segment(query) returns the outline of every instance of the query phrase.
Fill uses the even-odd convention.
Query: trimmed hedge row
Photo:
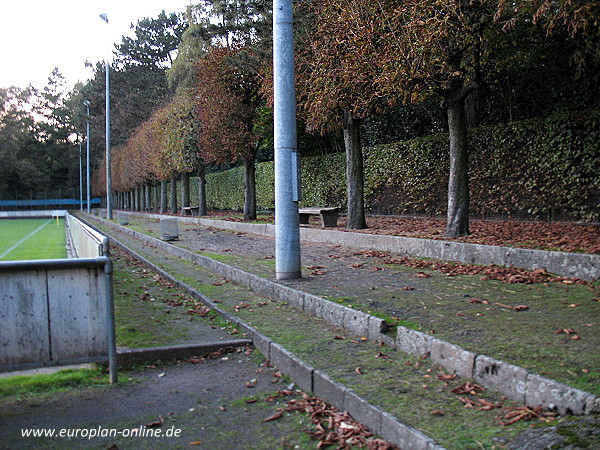
[[[478,128],[469,132],[470,162],[471,212],[480,216],[523,214],[535,217],[554,218],[559,214],[564,218],[592,221],[600,221],[600,110],[559,114],[543,119],[534,119],[511,124]],[[446,212],[447,179],[449,167],[447,134],[364,148],[366,206],[371,213],[388,214],[418,213],[437,215]],[[342,153],[302,159],[303,206],[345,206],[345,155]],[[209,208],[241,210],[243,206],[243,186],[242,167],[207,176],[207,192]],[[274,166],[272,162],[257,164],[257,202],[259,210],[274,208]]]

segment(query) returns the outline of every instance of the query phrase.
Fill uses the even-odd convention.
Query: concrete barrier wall
[[[104,236],[82,222],[74,216],[68,214],[65,216],[68,235],[71,245],[71,249],[74,253],[74,256],[80,258],[92,258],[104,256],[108,256],[109,250],[108,238]]]
[[[0,351],[0,371],[11,371],[37,367],[109,360],[111,340],[114,347],[114,323],[112,319],[112,272],[110,260],[106,257],[73,260],[13,261],[0,263]]]

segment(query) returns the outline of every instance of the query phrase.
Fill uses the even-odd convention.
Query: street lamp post
[[[106,197],[107,219],[111,221],[113,216],[112,211],[112,191],[111,168],[110,128],[110,74],[109,65],[110,46],[107,51],[107,55],[105,64],[106,80],[106,123],[105,127],[106,165]],[[109,21],[106,13],[100,14],[100,18],[108,24]]]
[[[86,107],[87,111],[86,130],[86,178],[87,212],[88,214],[91,213],[90,190],[90,128],[89,119],[90,115],[89,110],[90,104],[90,100],[84,100],[83,103]]]
[[[82,169],[82,143],[80,139],[79,142],[79,193],[80,207],[80,211],[83,211],[83,190]]]
[[[294,70],[293,26],[292,0],[273,0],[273,25],[274,110],[275,168],[275,221],[276,243],[276,279],[292,279],[301,277],[301,268],[298,203],[300,199],[300,184],[298,164],[296,125],[295,77]]]

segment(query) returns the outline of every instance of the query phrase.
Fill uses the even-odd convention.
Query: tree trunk
[[[205,168],[205,164],[200,163],[198,169],[198,196],[199,216],[205,216],[207,213],[206,185]]]
[[[152,209],[152,201],[151,188],[151,184],[147,182],[144,186],[145,200],[145,211],[151,211]]]
[[[145,185],[140,185],[139,188],[139,195],[140,199],[139,201],[140,207],[140,211],[145,211],[146,207],[145,187]]]
[[[161,189],[160,190],[160,213],[166,213],[167,209],[167,204],[168,190],[167,181],[165,180],[160,180]]]
[[[135,205],[135,210],[138,211],[140,210],[140,188],[141,187],[137,186],[133,188]]]
[[[244,220],[256,220],[256,199],[255,160],[254,156],[244,158],[244,192],[245,196],[244,203]]]
[[[171,177],[171,181],[170,202],[170,210],[171,214],[177,214],[178,212],[177,197],[177,176],[178,175],[174,174]]]
[[[479,127],[481,123],[482,115],[483,90],[481,89],[476,89],[467,96],[465,100],[465,114],[466,126],[468,130]]]
[[[450,162],[450,170],[448,188],[448,199],[447,226],[445,236],[450,237],[457,237],[469,235],[469,188],[467,131],[465,109],[465,95],[459,95],[448,102],[448,115]]]
[[[354,119],[350,112],[345,111],[343,119],[343,130],[346,154],[347,201],[347,229],[363,229],[367,228],[365,217],[364,202],[364,177],[362,149],[360,139],[360,121]]]
[[[161,195],[160,182],[156,180],[154,180],[152,186],[153,184],[153,199],[154,211],[156,212],[160,212],[161,200]]]
[[[181,173],[181,207],[190,207],[190,188],[189,173]]]

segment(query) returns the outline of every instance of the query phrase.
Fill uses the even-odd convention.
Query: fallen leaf
[[[361,371],[361,368],[360,367],[356,367],[355,372],[359,375],[363,375]]]
[[[476,409],[483,410],[488,410],[495,409],[497,406],[494,404],[484,399],[479,398],[478,401],[483,405],[479,407]]]
[[[415,274],[415,277],[420,278],[427,278],[431,277],[431,275],[423,272],[419,272]]]
[[[510,310],[519,311],[523,311],[529,309],[529,307],[525,305],[521,305],[513,306],[507,305],[500,303],[494,303],[499,306]]]
[[[470,303],[476,303],[489,304],[489,301],[488,301],[484,299],[483,300],[476,298],[472,298],[467,302]]]
[[[559,334],[563,333],[568,335],[575,334],[576,334],[576,331],[573,329],[568,328],[566,329],[559,329],[555,331],[555,334]]]
[[[573,308],[579,307],[581,305],[577,304],[569,304],[568,307]]]
[[[468,398],[464,397],[459,397],[458,399],[465,404],[464,408],[474,408],[476,405],[476,403],[472,400]]]
[[[277,412],[271,416],[263,420],[262,422],[267,422],[275,420],[281,418],[283,415],[283,411],[279,411]]]
[[[200,441],[195,441],[188,444],[191,446],[195,446],[200,445],[203,443]]]
[[[160,427],[164,424],[164,420],[162,416],[159,416],[157,421],[155,421],[145,425],[146,428],[155,428]]]
[[[526,406],[520,406],[522,407],[510,408],[506,408],[507,412],[504,417],[498,417],[497,419],[499,423],[505,426],[511,425],[521,420],[531,420],[535,418],[538,418],[546,422],[549,422],[556,417],[555,413],[544,411],[542,406],[538,406],[537,408],[533,408]],[[506,420],[504,422],[500,419]]]
[[[456,379],[457,375],[455,374],[448,374],[442,373],[437,375],[437,379],[441,381],[450,381]]]
[[[374,356],[377,358],[386,359],[390,359],[392,358],[388,355],[381,353],[383,352],[379,352]]]
[[[429,413],[435,416],[444,416],[447,414],[444,411],[440,410],[433,410]]]
[[[467,394],[476,395],[480,393],[484,392],[484,388],[474,383],[468,382],[466,382],[462,385],[457,387],[450,392],[461,395]]]

